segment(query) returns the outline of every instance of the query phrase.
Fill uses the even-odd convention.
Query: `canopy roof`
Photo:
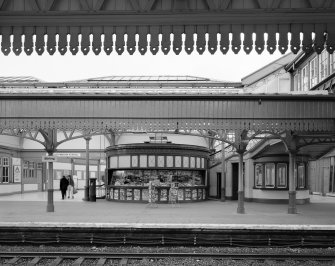
[[[170,0],[12,0],[0,0],[0,35],[2,35],[1,50],[6,55],[12,51],[17,55],[21,54],[23,49],[26,54],[31,54],[34,50],[39,54],[43,54],[46,49],[49,54],[53,54],[58,50],[60,54],[65,54],[69,49],[72,54],[77,54],[80,49],[84,55],[92,51],[96,54],[100,54],[103,49],[107,55],[114,51],[121,55],[126,49],[130,55],[137,51],[144,55],[149,48],[154,55],[160,50],[167,55],[171,50],[178,55],[183,49],[190,55],[195,49],[200,54],[204,53],[206,49],[213,54],[219,50],[225,54],[231,49],[235,53],[239,53],[242,47],[247,54],[255,49],[257,53],[262,53],[265,48],[272,54],[277,48],[283,54],[290,48],[293,53],[297,53],[301,48],[306,52],[312,49],[319,53],[324,49],[324,44],[329,52],[333,53],[335,46],[335,1],[327,0]]]

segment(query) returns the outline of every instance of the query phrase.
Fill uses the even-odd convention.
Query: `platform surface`
[[[46,212],[47,200],[47,192],[26,193],[7,196],[0,196],[0,226],[65,226],[69,225],[78,226],[113,227],[117,226],[128,227],[179,227],[220,228],[281,228],[302,229],[317,228],[335,230],[335,197],[324,197],[312,194],[311,204],[297,205],[298,214],[287,214],[287,204],[270,204],[245,202],[245,214],[237,214],[237,201],[222,201],[211,200],[195,203],[181,203],[176,205],[164,204],[159,204],[152,206],[142,203],[128,203],[112,202],[100,199],[95,202],[82,201],[84,191],[79,191],[75,198],[62,200],[59,190],[54,192],[54,202],[55,212]]]

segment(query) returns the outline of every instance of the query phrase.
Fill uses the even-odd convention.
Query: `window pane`
[[[138,156],[136,155],[134,156],[132,156],[132,167],[138,167]]]
[[[175,156],[175,167],[181,167],[181,156]]]
[[[3,165],[5,166],[9,166],[9,158],[5,157],[3,159]]]
[[[302,90],[304,91],[308,91],[309,89],[309,85],[308,70],[308,66],[305,66],[302,70]]]
[[[317,58],[313,58],[315,59],[311,60],[310,65],[310,84],[311,82],[310,87],[311,87],[315,86],[317,83],[317,67],[316,62],[317,64]]]
[[[275,164],[271,163],[272,164],[265,164],[265,186],[268,187],[274,187],[275,181]]]
[[[173,156],[167,156],[166,159],[166,166],[169,167],[173,167]]]
[[[304,164],[300,164],[299,166],[298,164],[298,187],[301,188],[305,188],[305,169]]]
[[[164,167],[164,156],[157,156],[157,166],[160,167]]]
[[[154,155],[150,155],[149,157],[148,155],[148,166],[151,167],[155,167],[156,165],[156,160],[154,159],[156,159]]]
[[[327,77],[328,75],[328,53],[326,49],[324,49],[324,50],[319,57],[319,73],[320,81]]]
[[[198,157],[196,162],[196,166],[197,168],[201,168],[201,158]]]
[[[189,157],[184,156],[183,159],[183,167],[185,168],[189,168]]]
[[[190,166],[191,168],[195,168],[195,157],[190,157]]]
[[[263,185],[263,165],[261,164],[256,164],[255,167],[255,186],[258,187],[262,187]]]
[[[282,188],[286,188],[287,186],[287,165],[283,163],[279,163],[277,166],[277,186]]]
[[[7,166],[8,167],[3,167],[2,170],[2,182],[8,183],[9,173],[9,167]]]
[[[122,156],[119,156],[119,168],[129,168],[130,166],[130,155],[126,155]]]
[[[117,168],[117,157],[115,156],[113,156],[109,158],[110,162],[109,160],[110,166],[110,168]]]
[[[140,167],[147,167],[147,155],[140,155]]]
[[[301,76],[299,72],[297,72],[294,77],[294,90],[297,91],[301,91]]]

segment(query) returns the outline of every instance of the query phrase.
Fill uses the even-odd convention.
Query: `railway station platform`
[[[311,203],[304,205],[297,205],[298,214],[287,214],[287,204],[265,204],[261,203],[245,202],[245,214],[237,214],[237,201],[227,201],[223,202],[214,200],[209,200],[204,202],[192,203],[182,203],[173,205],[169,204],[159,204],[152,206],[141,203],[124,203],[107,201],[103,199],[99,199],[95,202],[87,202],[82,200],[84,191],[80,190],[74,199],[68,199],[62,200],[59,190],[54,192],[54,200],[55,212],[46,212],[47,198],[47,192],[37,192],[4,196],[0,196],[0,223],[23,224],[39,223],[63,225],[68,223],[85,224],[101,224],[138,225],[143,224],[170,225],[174,224],[183,225],[195,225],[209,226],[218,225],[240,226],[245,225],[258,227],[263,226],[326,226],[330,228],[333,224],[335,231],[335,197],[325,197],[317,195],[312,195]]]
[[[79,191],[75,198],[62,200],[57,190],[54,195],[55,212],[46,212],[47,192],[20,194],[0,197],[0,246],[8,243],[17,245],[28,244],[38,245],[51,244],[77,245],[81,244],[88,245],[150,245],[159,246],[163,245],[186,246],[227,246],[234,247],[249,246],[266,247],[270,246],[285,247],[335,247],[335,197],[325,197],[313,195],[310,203],[305,205],[298,205],[298,214],[287,214],[288,205],[282,204],[268,204],[245,202],[245,214],[237,214],[237,201],[222,201],[211,200],[196,203],[162,204],[152,205],[140,203],[124,203],[107,201],[99,198],[96,202],[83,201],[83,191]]]

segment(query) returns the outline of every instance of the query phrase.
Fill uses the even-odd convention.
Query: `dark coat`
[[[69,186],[69,182],[65,177],[62,177],[61,181],[60,179],[60,190],[67,190],[68,184]]]

